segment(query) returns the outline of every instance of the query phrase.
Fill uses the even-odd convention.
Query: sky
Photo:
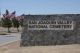
[[[6,9],[7,9],[11,12],[16,11],[16,15],[27,14],[25,15],[30,14],[80,14],[80,0],[0,0],[0,8],[1,14],[4,14]]]

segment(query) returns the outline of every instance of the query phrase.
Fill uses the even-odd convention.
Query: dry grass
[[[8,33],[6,32],[0,32],[0,35],[8,35]]]
[[[0,27],[0,35],[4,35],[11,34],[7,32],[7,28]],[[10,28],[11,33],[17,33],[18,32],[17,29],[12,27],[13,28]],[[22,30],[22,28],[20,26],[19,29],[20,33]]]
[[[18,41],[11,43],[1,46],[0,47],[0,53],[3,53],[11,49],[18,49],[20,45],[19,46],[20,42]]]

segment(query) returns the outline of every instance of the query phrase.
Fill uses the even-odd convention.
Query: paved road
[[[21,34],[22,33],[12,33],[9,35],[0,35],[0,46],[10,43],[16,41],[20,40]]]

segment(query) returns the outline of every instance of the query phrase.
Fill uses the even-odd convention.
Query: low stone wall
[[[80,15],[78,14],[79,15],[75,14],[68,14],[70,15],[64,14],[65,15],[61,14],[63,15],[26,15],[24,20],[24,24],[23,31],[21,37],[21,44],[19,45],[24,46],[39,46],[43,45],[41,46],[50,45],[58,45],[71,44],[79,44],[80,42],[80,34],[79,25]],[[29,30],[28,27],[29,23],[27,22],[30,20],[54,20],[52,21],[57,20],[69,20],[74,21],[73,25],[74,24],[73,26],[75,27],[71,30]]]

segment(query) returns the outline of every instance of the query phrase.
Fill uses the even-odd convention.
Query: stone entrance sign
[[[28,30],[73,30],[73,25],[74,25],[72,20],[28,20]]]
[[[48,45],[56,45],[71,44],[76,44],[80,43],[80,15],[78,14],[60,14],[62,15],[56,14],[58,15],[27,15],[25,16],[23,26],[24,24],[23,29],[23,31],[21,37],[21,46],[33,46]]]

